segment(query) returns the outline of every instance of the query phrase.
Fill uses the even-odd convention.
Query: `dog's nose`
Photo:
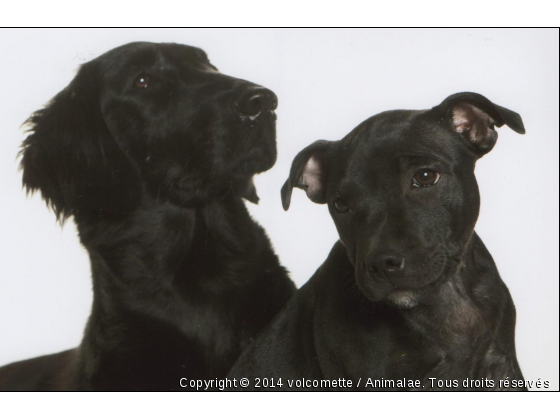
[[[404,257],[399,253],[395,251],[386,251],[382,252],[375,253],[370,259],[367,269],[372,274],[385,273],[388,277],[399,274],[399,273],[404,271],[405,261]]]
[[[257,116],[264,111],[273,111],[277,108],[278,102],[277,96],[273,92],[265,88],[259,87],[245,91],[235,102],[235,107],[239,113],[245,116]]]

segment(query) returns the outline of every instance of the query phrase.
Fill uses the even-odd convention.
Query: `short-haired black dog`
[[[82,243],[90,254],[94,296],[92,311],[82,343],[77,349],[13,364],[0,369],[0,389],[180,390],[180,378],[223,378],[245,346],[283,306],[295,289],[274,253],[264,230],[251,219],[242,200],[259,201],[251,177],[272,167],[276,158],[275,121],[276,96],[271,90],[222,74],[211,64],[202,49],[176,44],[134,43],[119,47],[82,66],[74,80],[47,107],[30,117],[32,133],[24,142],[22,153],[23,182],[29,192],[38,190],[61,222],[73,215]]]
[[[479,210],[479,195],[474,173],[475,161],[493,148],[497,138],[495,126],[507,125],[518,133],[524,133],[523,122],[518,114],[495,104],[476,93],[458,93],[430,110],[385,112],[366,120],[340,141],[318,141],[305,148],[294,159],[288,180],[282,189],[283,206],[288,210],[293,187],[302,188],[313,202],[327,204],[340,238],[327,259],[305,286],[298,291],[275,320],[243,354],[230,373],[229,377],[268,378],[283,379],[283,389],[291,389],[287,379],[346,379],[363,389],[461,389],[500,389],[523,378],[516,358],[514,338],[515,309],[507,288],[501,280],[491,256],[474,230]],[[520,389],[518,381],[510,389]]]

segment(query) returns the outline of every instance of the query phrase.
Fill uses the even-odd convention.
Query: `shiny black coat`
[[[376,390],[388,387],[366,387],[368,380],[414,380],[402,386],[388,385],[398,389],[525,389],[524,384],[509,387],[499,381],[523,380],[515,352],[515,311],[512,299],[489,253],[474,230],[480,201],[474,170],[476,161],[491,150],[497,139],[496,127],[507,125],[518,133],[525,133],[521,116],[474,93],[458,93],[429,110],[384,112],[366,120],[340,141],[317,141],[300,152],[294,159],[289,177],[282,190],[283,207],[288,210],[293,187],[302,188],[313,202],[327,205],[340,237],[326,261],[304,287],[299,290],[274,322],[242,355],[229,375],[236,378],[282,378],[286,389],[287,379],[348,379],[363,389]],[[489,379],[481,388],[467,380]]]
[[[23,182],[29,192],[39,190],[60,221],[72,216],[77,225],[81,242],[90,255],[94,294],[92,310],[81,345],[74,350],[8,365],[0,369],[0,389],[22,390],[71,389],[100,390],[179,390],[179,379],[222,378],[245,347],[289,299],[295,288],[278,260],[263,229],[250,216],[242,199],[259,202],[251,177],[272,167],[276,158],[275,127],[276,96],[268,89],[219,73],[201,49],[175,44],[135,43],[119,47],[82,66],[75,79],[44,108],[29,119],[31,133],[22,146]]]

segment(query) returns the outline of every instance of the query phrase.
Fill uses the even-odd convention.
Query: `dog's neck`
[[[473,234],[461,256],[455,259],[460,262],[445,272],[443,277],[430,288],[419,304],[409,310],[403,309],[402,314],[412,328],[418,330],[422,335],[439,338],[443,345],[459,345],[476,340],[490,328],[483,314],[480,310],[479,300],[483,291],[485,278],[490,274],[492,278],[499,278],[499,274],[492,258],[477,234]]]
[[[107,354],[119,353],[134,354],[137,360],[130,362],[142,365],[141,355],[152,358],[172,359],[175,355],[179,361],[198,351],[198,345],[208,350],[209,360],[222,359],[227,365],[230,351],[239,347],[239,337],[234,335],[236,328],[224,328],[224,324],[238,323],[233,303],[249,282],[249,276],[243,276],[244,272],[251,270],[252,258],[258,258],[255,248],[260,242],[254,235],[254,223],[241,199],[232,194],[197,208],[181,208],[174,205],[147,199],[132,214],[113,216],[82,214],[75,218],[82,242],[90,254],[94,295],[92,312],[81,348],[91,354],[85,360],[100,360]],[[84,371],[98,372],[98,366],[86,367]],[[218,365],[216,374],[221,371]]]

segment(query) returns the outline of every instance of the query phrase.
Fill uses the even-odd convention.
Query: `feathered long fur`
[[[220,74],[200,49],[181,45],[136,43],[117,48],[82,66],[75,79],[44,108],[29,118],[30,132],[20,153],[24,187],[30,192],[39,191],[61,223],[73,215],[82,243],[90,255],[94,295],[92,311],[81,346],[66,352],[12,364],[0,369],[0,389],[180,390],[180,378],[194,379],[223,377],[242,350],[283,306],[295,289],[273,251],[264,230],[249,216],[242,198],[258,201],[252,180],[253,175],[271,168],[276,158],[275,119],[276,96],[265,88]],[[258,110],[244,103],[259,96]],[[240,111],[246,108],[258,115],[249,119]]]

